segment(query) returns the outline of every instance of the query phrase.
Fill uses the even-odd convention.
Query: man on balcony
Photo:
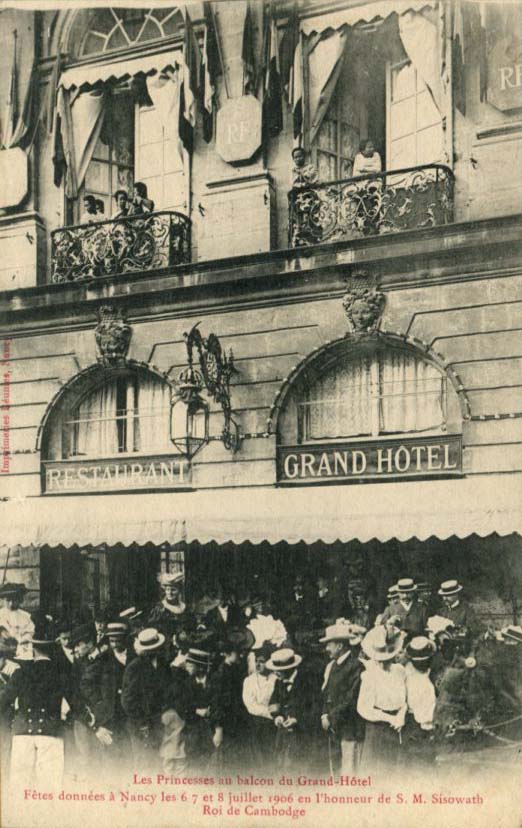
[[[117,219],[127,216],[129,212],[129,200],[127,192],[122,189],[118,189],[114,195],[115,203],[116,201],[117,211],[112,218]]]
[[[133,189],[133,198],[129,208],[128,215],[140,215],[153,212],[154,210],[154,202],[148,198],[147,186],[142,182],[135,182]]]

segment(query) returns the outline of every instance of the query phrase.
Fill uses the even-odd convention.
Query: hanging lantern
[[[198,372],[190,367],[180,373],[178,386],[171,400],[170,417],[170,439],[177,450],[189,459],[193,457],[209,440],[209,407],[199,394],[202,388],[202,379]]]

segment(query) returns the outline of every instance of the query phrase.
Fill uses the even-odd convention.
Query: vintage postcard
[[[522,742],[522,2],[488,0],[215,0],[174,5],[170,0],[0,0],[0,824],[6,828],[120,828],[329,826],[521,828]]]

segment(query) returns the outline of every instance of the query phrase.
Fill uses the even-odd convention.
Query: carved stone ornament
[[[368,287],[354,286],[347,291],[343,298],[343,305],[351,328],[350,334],[358,336],[374,333],[377,329],[384,309],[385,302],[385,298],[384,294],[374,288]]]
[[[109,305],[99,307],[98,314],[98,322],[95,332],[95,337],[97,349],[97,361],[106,367],[124,364],[129,349],[132,331],[125,318],[122,310]]]

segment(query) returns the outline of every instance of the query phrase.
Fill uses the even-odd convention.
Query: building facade
[[[522,579],[520,559],[522,252],[522,85],[519,5],[463,2],[279,2],[271,6],[224,1],[181,8],[2,10],[2,120],[0,242],[2,373],[1,561],[5,578],[28,585],[27,603],[55,614],[154,601],[159,571],[185,567],[187,595],[195,602],[230,587],[243,595],[262,588],[277,600],[298,571],[339,579],[364,578],[378,603],[395,578],[410,575],[433,583],[456,576],[463,581],[483,618],[492,623],[520,622]],[[134,182],[145,184],[151,207],[121,213],[118,192],[132,196]],[[205,79],[212,62],[213,108],[205,110]]]

